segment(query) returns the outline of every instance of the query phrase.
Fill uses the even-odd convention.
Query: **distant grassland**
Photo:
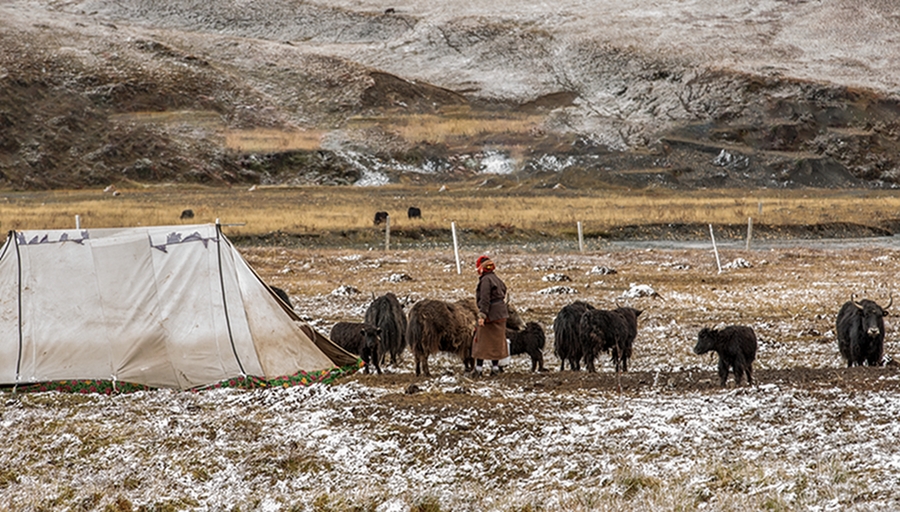
[[[412,142],[443,143],[451,143],[473,137],[503,135],[526,134],[539,128],[545,116],[522,114],[506,114],[502,116],[483,116],[475,115],[466,107],[456,109],[445,109],[441,115],[422,114],[381,117],[357,118],[351,119],[350,128],[364,128],[372,126],[379,126],[389,132],[395,133],[404,139]]]
[[[215,222],[230,224],[228,234],[256,235],[280,232],[299,234],[371,228],[375,211],[389,211],[392,228],[447,229],[453,221],[462,229],[485,229],[496,225],[550,233],[571,233],[579,220],[588,234],[622,226],[668,223],[746,224],[750,216],[755,224],[779,226],[843,222],[871,225],[900,217],[900,193],[888,191],[861,191],[809,190],[787,191],[761,190],[714,190],[692,191],[652,190],[609,190],[585,191],[520,188],[486,189],[471,185],[448,184],[448,190],[439,191],[440,184],[373,187],[257,187],[211,188],[162,186],[121,189],[118,196],[98,190],[0,193],[0,230],[74,228],[76,214],[85,228]],[[423,220],[408,220],[405,213],[410,205],[422,208]],[[194,211],[195,218],[183,221],[178,218],[184,208]]]

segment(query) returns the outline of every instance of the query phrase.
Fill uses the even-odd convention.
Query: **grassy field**
[[[274,187],[208,188],[171,186],[120,188],[118,196],[102,190],[35,192],[8,192],[0,194],[0,230],[74,228],[77,214],[83,227],[108,227],[216,222],[229,224],[228,235],[259,235],[276,232],[299,234],[370,229],[375,210],[390,212],[392,229],[448,229],[453,221],[462,229],[482,229],[499,226],[554,235],[572,233],[580,220],[587,235],[622,226],[677,223],[745,225],[751,216],[756,225],[791,226],[843,222],[875,225],[898,218],[900,194],[893,191],[829,190],[708,190],[694,191],[609,189],[584,191],[542,189],[500,181],[501,187],[480,187],[474,184],[422,185],[397,185],[375,188],[347,187]],[[407,220],[406,211],[410,205],[422,208],[423,220]],[[179,219],[183,209],[192,209],[196,217],[186,221]]]

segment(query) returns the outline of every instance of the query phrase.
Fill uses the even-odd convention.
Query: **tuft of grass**
[[[132,503],[126,498],[122,496],[118,496],[113,503],[109,503],[103,508],[103,512],[133,512],[134,508]]]
[[[661,486],[660,480],[656,478],[629,470],[626,470],[616,477],[615,481],[618,486],[622,488],[622,495],[625,500],[630,500],[637,496],[642,491],[646,490],[653,491],[658,490]]]
[[[434,496],[425,496],[420,498],[416,503],[411,506],[410,512],[441,512],[442,510],[439,499]]]
[[[4,469],[0,469],[0,489],[2,489],[19,482],[19,476],[17,472],[12,470]]]
[[[326,493],[318,495],[313,501],[312,508],[314,512],[375,512],[378,505],[377,500],[371,499],[363,503],[353,503],[343,496],[334,496]],[[296,511],[307,510],[306,504],[299,504],[288,509],[292,511]]]

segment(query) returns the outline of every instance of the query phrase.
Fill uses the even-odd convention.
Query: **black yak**
[[[627,361],[631,357],[633,349],[633,343],[637,333],[637,317],[643,312],[630,307],[620,307],[610,311],[593,309],[586,311],[582,316],[580,322],[580,332],[585,369],[590,372],[595,372],[594,361],[600,352],[610,352],[617,371],[627,371]]]
[[[375,326],[381,329],[381,353],[382,365],[389,352],[392,365],[397,365],[403,352],[406,348],[407,344],[406,332],[407,328],[407,317],[400,302],[393,293],[389,292],[379,297],[374,299],[365,312],[365,322]]]
[[[881,366],[883,357],[885,328],[883,317],[888,315],[888,309],[892,303],[892,294],[889,303],[885,308],[881,308],[878,304],[870,300],[864,299],[859,301],[851,300],[847,302],[841,307],[836,320],[836,332],[838,341],[839,351],[849,367],[857,365]]]
[[[407,341],[415,358],[415,372],[417,376],[421,373],[429,377],[428,357],[440,351],[454,353],[463,361],[465,371],[472,371],[475,367],[471,352],[478,312],[474,300],[466,299],[451,303],[437,300],[425,299],[415,304],[410,310],[407,331]]]
[[[509,342],[509,352],[510,356],[526,353],[530,356],[532,363],[531,371],[546,371],[544,367],[543,350],[545,346],[546,338],[544,330],[541,325],[535,322],[527,322],[521,330],[506,329],[506,335]]]
[[[384,223],[387,222],[388,218],[388,212],[384,211],[379,211],[375,213],[373,222],[376,226]]]
[[[713,351],[718,352],[718,374],[720,378],[720,386],[725,387],[730,368],[735,376],[736,385],[741,385],[744,374],[746,374],[748,384],[752,386],[752,364],[756,356],[757,344],[757,338],[753,329],[747,326],[732,325],[721,329],[702,328],[698,335],[698,341],[693,350],[698,355]]]
[[[369,365],[374,365],[378,374],[382,373],[380,366],[379,357],[381,351],[380,346],[380,339],[381,331],[375,326],[367,323],[339,322],[333,326],[330,335],[331,340],[346,350],[361,357],[365,364],[365,373],[369,373]]]
[[[408,219],[412,219],[416,218],[421,219],[422,217],[421,209],[417,207],[409,207],[408,210]]]
[[[180,219],[184,220],[187,219],[193,219],[194,217],[194,213],[192,209],[186,209],[181,212]]]
[[[586,311],[595,309],[589,304],[582,301],[576,301],[561,308],[554,321],[553,325],[554,333],[554,353],[561,361],[560,371],[565,370],[565,365],[568,360],[571,370],[580,371],[580,361],[583,355],[580,331],[580,325],[581,317]]]

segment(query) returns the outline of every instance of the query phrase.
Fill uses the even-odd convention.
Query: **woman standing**
[[[480,377],[482,373],[484,360],[492,360],[491,376],[501,372],[499,361],[509,356],[508,345],[506,339],[506,322],[509,315],[505,300],[507,288],[501,279],[494,272],[495,266],[488,256],[480,256],[476,261],[476,266],[479,276],[479,280],[476,290],[476,301],[479,312],[478,325],[472,351],[472,356],[476,362],[472,377]]]

